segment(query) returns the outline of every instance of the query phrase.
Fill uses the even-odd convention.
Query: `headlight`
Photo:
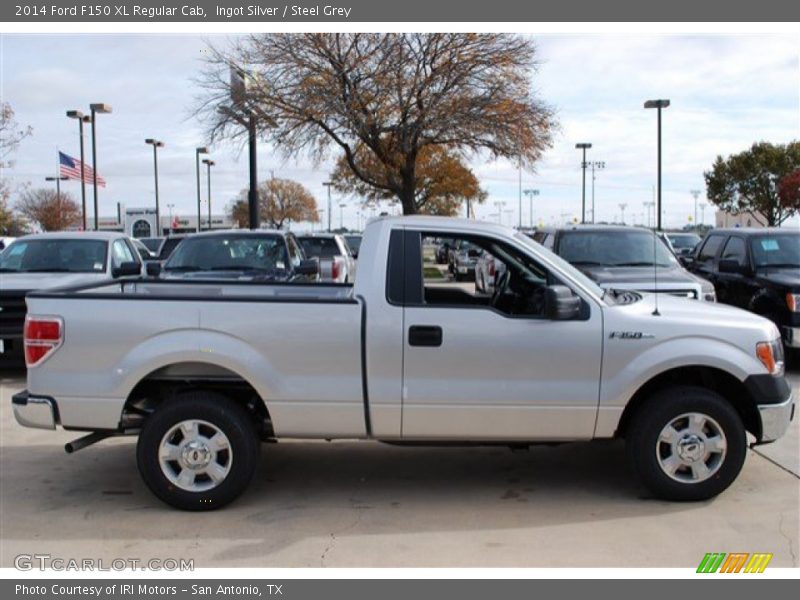
[[[710,290],[712,291],[708,291],[704,292],[703,296],[705,301],[710,302],[715,302],[717,301],[716,294],[714,290]]]
[[[774,376],[782,376],[784,373],[784,357],[781,339],[777,338],[771,342],[761,342],[756,345],[756,354],[758,358],[762,363],[770,374]]]
[[[786,293],[786,302],[788,309],[792,312],[800,312],[800,294],[792,293]]]

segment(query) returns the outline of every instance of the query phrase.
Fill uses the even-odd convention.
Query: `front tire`
[[[660,499],[682,501],[699,501],[714,497],[729,487],[738,475],[743,465],[747,449],[745,429],[739,414],[722,396],[708,389],[692,386],[675,386],[657,392],[639,408],[633,417],[627,432],[627,451],[630,464],[642,483]]]
[[[137,447],[137,462],[140,473],[146,485],[163,502],[182,510],[213,510],[227,505],[243,492],[252,478],[257,463],[259,444],[255,427],[251,417],[241,405],[223,396],[211,392],[195,391],[182,394],[165,402],[147,419],[139,436]]]

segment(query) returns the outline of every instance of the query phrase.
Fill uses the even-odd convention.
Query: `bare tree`
[[[17,217],[8,205],[8,201],[12,191],[9,180],[2,175],[2,169],[12,167],[13,163],[9,158],[17,149],[21,141],[32,133],[32,128],[19,125],[16,120],[14,111],[10,104],[3,101],[0,105],[0,233],[16,236],[22,234],[25,229],[24,223]]]
[[[258,186],[260,216],[262,221],[277,229],[282,228],[287,221],[302,221],[315,222],[319,220],[316,209],[316,201],[309,191],[301,184],[292,180],[273,178],[263,182]],[[247,197],[248,189],[241,191],[238,197],[233,203],[229,209],[232,220],[236,221],[240,227],[247,227],[249,223],[248,201]]]
[[[304,151],[319,162],[333,146],[339,148],[354,176],[369,186],[396,196],[402,203],[404,214],[418,213],[418,161],[424,148],[439,147],[459,157],[485,152],[492,158],[510,158],[530,168],[550,145],[555,121],[552,110],[535,96],[531,80],[536,68],[534,43],[527,38],[504,34],[415,33],[407,34],[332,33],[328,34],[258,34],[245,37],[227,50],[214,50],[200,80],[207,91],[197,110],[207,121],[212,138],[236,137],[245,133],[231,106],[230,68],[249,73],[247,89],[237,108],[262,114],[260,133],[288,157]],[[381,178],[369,166],[374,160],[381,164]],[[368,153],[366,163],[361,160],[363,147]]]
[[[70,193],[63,192],[59,195],[55,190],[44,188],[24,190],[16,204],[17,210],[31,221],[37,223],[43,231],[57,231],[66,229],[81,222],[81,209]]]

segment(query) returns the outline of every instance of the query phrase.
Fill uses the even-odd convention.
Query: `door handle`
[[[429,347],[441,347],[443,334],[441,326],[432,326],[414,325],[409,328],[408,342],[410,346]]]

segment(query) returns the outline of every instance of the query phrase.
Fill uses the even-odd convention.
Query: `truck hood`
[[[28,291],[46,289],[58,287],[69,287],[85,285],[105,280],[107,277],[105,273],[49,273],[45,272],[29,273],[5,273],[0,273],[0,289],[7,291]]]
[[[758,270],[758,277],[771,283],[790,288],[800,288],[800,269],[794,268],[773,268],[765,267]]]
[[[639,267],[578,266],[578,268],[586,275],[603,287],[612,287],[616,284],[622,284],[629,288],[630,284],[641,285],[648,289],[654,288],[654,267]],[[697,284],[698,280],[686,271],[677,267],[658,267],[655,273],[660,284]]]

